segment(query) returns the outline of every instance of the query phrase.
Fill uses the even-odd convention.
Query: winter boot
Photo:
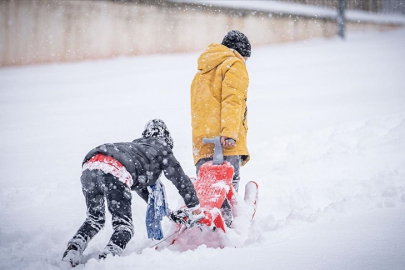
[[[122,254],[123,250],[122,248],[115,244],[110,241],[106,247],[104,249],[99,255],[99,259],[106,259],[108,255],[112,255],[114,256],[118,255],[119,256]]]
[[[82,257],[82,252],[80,251],[78,246],[74,244],[69,244],[69,245],[63,255],[62,260],[62,261],[66,261],[70,262],[71,266],[74,267],[81,263],[82,261],[83,255]]]

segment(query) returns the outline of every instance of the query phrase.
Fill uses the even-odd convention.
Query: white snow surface
[[[132,203],[135,234],[121,257],[110,257],[102,261],[96,260],[112,233],[110,214],[105,228],[90,243],[85,253],[85,264],[79,265],[77,269],[277,269],[405,269],[405,54],[405,29],[395,31],[349,34],[347,40],[316,40],[255,48],[247,64],[250,76],[249,99],[249,147],[252,159],[241,171],[241,195],[247,182],[254,179],[259,185],[259,201],[255,219],[250,223],[249,218],[235,220],[233,230],[221,235],[225,248],[210,248],[210,243],[188,250],[173,247],[157,251],[150,247],[155,243],[147,239],[145,225],[146,204],[134,193]],[[107,142],[129,141],[139,137],[146,122],[153,118],[161,118],[166,122],[174,138],[174,152],[187,174],[196,175],[192,160],[189,88],[196,69],[197,53],[118,58],[109,60],[0,69],[0,269],[70,269],[69,264],[60,260],[67,243],[85,219],[86,209],[80,183],[81,163],[86,153],[94,147]],[[163,179],[172,209],[178,207],[180,197],[169,181]],[[164,220],[165,231],[170,221]]]
[[[338,13],[337,9],[304,4],[279,2],[280,1],[258,1],[254,0],[250,1],[234,1],[202,0],[197,1],[193,0],[171,0],[172,2],[191,3],[199,4],[209,6],[243,9],[283,14],[315,17],[328,18],[336,18]],[[351,21],[366,22],[386,23],[405,24],[405,16],[398,14],[389,14],[375,13],[358,10],[346,10],[345,13],[346,19]]]

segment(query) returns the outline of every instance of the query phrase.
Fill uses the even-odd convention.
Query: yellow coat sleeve
[[[226,70],[222,84],[221,125],[221,136],[232,138],[238,141],[239,130],[243,121],[243,101],[246,97],[247,87],[247,74],[245,65],[243,61],[239,60],[234,62],[231,66],[225,64]]]

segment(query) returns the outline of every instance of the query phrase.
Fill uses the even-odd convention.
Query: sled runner
[[[258,185],[256,182],[252,181],[251,181],[247,183],[245,187],[245,193],[244,200],[246,204],[252,207],[253,207],[253,209],[252,220],[254,217],[256,212],[258,197]]]

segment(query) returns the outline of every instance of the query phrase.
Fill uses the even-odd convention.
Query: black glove
[[[198,224],[196,223],[205,217],[205,216],[202,210],[200,214],[194,215],[192,213],[189,209],[181,209],[176,211],[172,211],[169,216],[169,219],[174,222],[181,225],[184,225],[189,228],[194,226]]]
[[[178,210],[176,211],[171,211],[169,216],[168,216],[170,220],[178,224],[182,225],[186,225],[187,222],[186,221],[188,218],[188,216],[185,210]]]

